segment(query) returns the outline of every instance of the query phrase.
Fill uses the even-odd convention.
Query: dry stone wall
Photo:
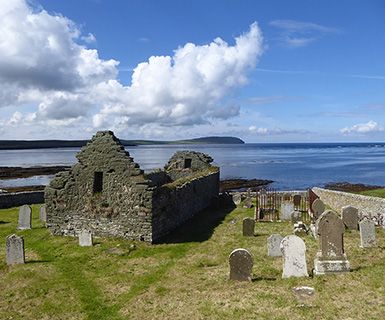
[[[26,204],[36,204],[43,203],[44,201],[44,192],[42,191],[35,191],[31,192],[9,193],[4,193],[0,194],[0,209],[10,208],[13,207],[20,206]]]
[[[361,195],[338,191],[324,189],[314,187],[316,188],[312,188],[313,192],[319,196],[322,201],[336,211],[341,212],[342,208],[349,205],[354,207],[358,209],[360,218],[365,217],[376,218],[383,226],[383,222],[385,219],[385,199],[380,198]]]

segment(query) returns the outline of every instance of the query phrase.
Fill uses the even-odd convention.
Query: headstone
[[[281,203],[281,207],[280,218],[282,220],[289,220],[291,219],[291,215],[294,210],[294,204],[290,201],[284,201]]]
[[[44,222],[48,221],[47,220],[46,207],[47,206],[43,205],[40,207],[39,216],[40,220]]]
[[[268,256],[277,257],[282,256],[282,253],[280,248],[280,244],[283,238],[280,234],[271,234],[267,239],[267,246]]]
[[[19,208],[18,227],[18,229],[21,230],[31,229],[31,224],[32,218],[31,216],[32,212],[31,207],[27,205],[24,205]]]
[[[252,270],[253,264],[253,258],[251,254],[245,249],[239,248],[241,249],[236,249],[232,251],[229,257],[230,271],[230,280],[245,281],[251,281]]]
[[[295,209],[298,209],[300,205],[301,201],[301,195],[297,194],[296,193],[293,197],[293,202]]]
[[[92,234],[91,231],[87,230],[82,230],[79,235],[79,245],[82,246],[92,246],[93,244]]]
[[[25,262],[24,246],[24,242],[23,237],[12,234],[6,238],[6,261],[7,265],[20,264],[24,264]]]
[[[291,214],[291,222],[294,223],[295,223],[302,220],[302,213],[299,211],[293,211]]]
[[[246,197],[245,202],[244,200],[243,208],[247,208],[248,209],[252,208],[252,201],[251,197]]]
[[[351,230],[357,230],[358,226],[358,220],[359,222],[358,213],[358,209],[354,207],[350,206],[346,206],[342,208],[341,217],[346,227]]]
[[[313,214],[315,219],[319,219],[318,218],[325,210],[325,206],[323,202],[320,199],[316,199],[312,204],[312,208]]]
[[[316,225],[317,232],[319,236],[320,249],[314,261],[314,271],[316,275],[331,273],[350,272],[350,264],[344,252],[343,241],[343,236],[345,229],[343,221],[333,212],[329,210],[323,213],[319,218]]]
[[[243,221],[243,236],[254,236],[255,220],[251,218],[244,218]]]
[[[240,193],[236,193],[232,195],[232,199],[235,205],[239,205],[241,203],[242,199],[241,195]]]
[[[361,243],[361,247],[364,248],[372,247],[376,246],[376,240],[375,225],[374,221],[367,219],[365,219],[361,221],[360,220],[359,224]]]
[[[295,235],[289,235],[284,238],[281,242],[280,246],[283,257],[283,269],[282,278],[295,277],[306,277],[308,276],[306,260],[305,254],[306,252],[306,247],[304,241],[299,237]]]

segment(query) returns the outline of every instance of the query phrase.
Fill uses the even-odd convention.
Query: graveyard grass
[[[204,213],[180,231],[166,243],[154,245],[126,240],[96,238],[94,247],[79,247],[77,238],[52,236],[39,220],[38,206],[33,206],[33,230],[16,231],[18,208],[0,210],[0,278],[0,319],[207,319],[382,319],[385,312],[385,233],[383,229],[377,229],[378,248],[360,249],[359,231],[346,231],[345,236],[345,249],[353,270],[347,274],[300,278],[281,279],[282,259],[267,256],[266,238],[273,233],[292,234],[291,223],[256,223],[256,237],[243,237],[241,228],[243,217],[252,217],[254,209],[236,208],[223,217],[212,210]],[[254,257],[253,278],[252,283],[229,281],[228,256],[232,250],[241,247],[248,249]],[[26,251],[26,264],[9,267],[5,264],[5,237],[13,233],[24,236]],[[313,286],[316,290],[315,297],[303,301],[297,300],[292,291],[293,286]],[[309,273],[313,267],[313,259],[318,248],[317,242],[311,236],[303,236],[307,246],[307,261]]]

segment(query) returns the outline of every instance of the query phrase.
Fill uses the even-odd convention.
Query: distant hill
[[[0,140],[0,150],[23,149],[57,148],[76,147],[81,147],[85,145],[89,140]],[[202,137],[200,138],[171,141],[142,140],[126,140],[120,139],[121,143],[126,146],[149,145],[157,145],[180,144],[242,144],[245,142],[239,138],[233,137]]]

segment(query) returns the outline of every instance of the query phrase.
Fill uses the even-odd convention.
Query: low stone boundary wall
[[[32,192],[9,193],[1,193],[0,196],[0,209],[9,208],[19,206],[26,204],[33,204],[44,203],[44,191],[34,191]]]
[[[367,216],[371,218],[375,217],[379,220],[385,221],[385,199],[381,198],[361,195],[338,191],[330,190],[314,187],[312,189],[314,193],[318,195],[323,202],[337,212],[341,212],[342,207],[350,205],[356,207],[359,211],[360,216]],[[378,218],[382,217],[382,219]]]

